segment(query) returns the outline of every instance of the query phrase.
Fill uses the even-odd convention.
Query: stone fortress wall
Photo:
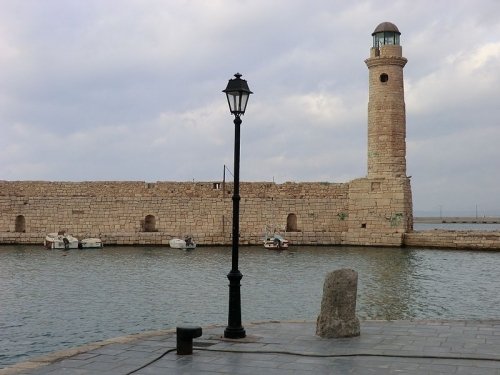
[[[155,183],[135,182],[84,182],[0,181],[0,238],[3,243],[41,243],[46,233],[64,230],[80,238],[98,236],[109,244],[166,244],[170,238],[192,234],[201,245],[231,244],[232,210],[232,183],[214,182],[159,182]],[[349,183],[290,183],[278,184],[267,182],[241,183],[240,223],[241,241],[245,244],[259,244],[267,226],[270,231],[285,232],[293,244],[339,244],[400,246],[410,215],[404,211],[406,197],[404,193],[394,195],[392,190],[400,187],[400,183],[360,179]],[[407,195],[411,191],[407,184]]]
[[[169,239],[190,234],[202,245],[231,245],[232,183],[214,182],[86,182],[0,181],[0,244],[41,244],[46,233],[64,230],[81,238],[97,236],[102,238],[107,245],[167,245]],[[260,244],[266,227],[273,231],[284,232],[293,245],[415,246],[478,249],[500,249],[500,232],[460,231],[428,231],[414,232],[407,229],[412,223],[411,213],[405,216],[404,209],[411,196],[410,181],[389,181],[363,178],[346,183],[293,183],[277,184],[268,182],[240,183],[241,202],[240,244]],[[400,190],[396,195],[394,189]]]
[[[231,244],[232,212],[232,183],[214,182],[159,182],[155,183],[135,182],[86,182],[0,181],[0,233],[4,233],[3,242],[11,242],[7,238],[17,237],[14,242],[41,243],[46,233],[64,230],[79,237],[101,236],[107,243],[128,244],[166,244],[170,238],[192,234],[200,244]],[[346,230],[348,184],[314,183],[290,183],[280,184],[260,182],[256,183],[240,183],[241,207],[240,231],[245,243],[260,243],[267,225],[271,231],[283,232],[287,230],[296,234],[297,239],[309,232],[329,233],[323,236],[323,243],[332,243],[331,236],[337,237],[336,242],[340,241],[340,233]]]

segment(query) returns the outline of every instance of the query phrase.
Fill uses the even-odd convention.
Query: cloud
[[[482,0],[480,6],[464,0],[449,3],[405,0],[389,3],[379,0],[352,1],[256,0],[176,1],[102,1],[68,2],[60,0],[29,2],[6,0],[0,2],[0,109],[2,127],[0,172],[6,180],[108,180],[183,181],[220,180],[224,164],[233,169],[234,125],[222,91],[233,74],[240,71],[254,92],[243,120],[241,139],[241,179],[248,181],[317,181],[344,182],[366,175],[368,72],[363,60],[369,57],[373,31],[379,22],[392,21],[400,28],[404,56],[410,60],[404,70],[407,115],[408,173],[412,178],[415,209],[427,209],[439,204],[461,207],[496,205],[497,166],[498,118],[500,39],[500,1]]]
[[[481,103],[488,103],[491,96],[499,93],[500,78],[495,71],[500,62],[500,42],[484,44],[467,53],[463,52],[447,57],[444,64],[438,69],[414,82],[407,82],[406,87],[407,94],[406,99],[407,105],[412,113],[435,113],[455,109],[465,105],[471,110]]]

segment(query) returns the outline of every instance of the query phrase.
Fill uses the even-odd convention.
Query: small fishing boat
[[[273,235],[268,235],[266,232],[263,243],[265,248],[275,250],[283,250],[288,249],[289,241],[285,239],[280,235],[276,233]]]
[[[46,249],[61,249],[65,250],[70,249],[78,249],[79,243],[78,239],[69,234],[65,234],[65,232],[59,232],[57,233],[51,233],[47,234],[44,241],[44,245]]]
[[[93,248],[103,248],[103,243],[101,239],[99,238],[86,238],[80,241],[80,248],[84,249]]]
[[[178,238],[174,238],[169,241],[169,244],[171,248],[182,249],[194,249],[196,248],[196,244],[194,240],[193,240],[191,236],[185,236],[187,237],[183,240]]]

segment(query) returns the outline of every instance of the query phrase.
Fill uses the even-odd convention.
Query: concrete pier
[[[500,319],[477,321],[361,321],[361,336],[341,339],[324,339],[315,335],[315,321],[245,323],[247,335],[245,339],[223,339],[223,326],[204,327],[202,337],[194,340],[194,351],[192,355],[177,355],[175,330],[154,332],[117,338],[49,355],[0,370],[0,375],[22,374],[27,375],[103,375],[218,374],[224,373],[297,375],[304,374],[410,374],[414,375],[461,374],[495,375],[500,373]]]

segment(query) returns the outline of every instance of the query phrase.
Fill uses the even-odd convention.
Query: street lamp
[[[227,277],[229,281],[229,304],[228,325],[224,332],[224,337],[233,339],[244,338],[246,334],[241,321],[241,296],[240,291],[242,275],[238,268],[238,252],[239,230],[239,204],[240,200],[239,189],[240,145],[240,127],[242,122],[241,117],[245,112],[249,96],[252,92],[250,91],[246,80],[241,79],[241,73],[236,73],[234,79],[230,79],[225,90],[222,91],[226,93],[230,111],[235,117],[234,121],[235,127],[234,158],[234,190],[232,198],[233,202],[232,237],[232,267]]]

